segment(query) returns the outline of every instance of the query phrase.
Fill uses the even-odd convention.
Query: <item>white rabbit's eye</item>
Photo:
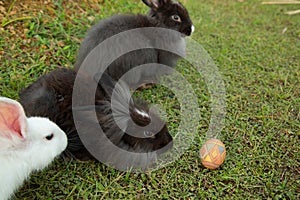
[[[176,15],[173,15],[171,16],[174,21],[181,22],[181,20],[180,16]]]
[[[51,140],[54,136],[53,132],[52,134],[49,135],[45,137],[47,140]]]
[[[144,133],[145,137],[150,138],[155,138],[155,135],[150,131],[144,131]]]

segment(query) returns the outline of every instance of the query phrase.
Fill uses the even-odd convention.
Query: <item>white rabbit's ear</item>
[[[173,2],[170,0],[142,0],[147,6],[154,10],[156,10],[161,7],[167,4],[169,4]]]
[[[23,134],[26,133],[27,129],[27,119],[22,106],[21,105],[21,104],[14,100],[8,99],[10,98],[0,97],[0,138],[2,137],[10,139],[16,136],[20,138],[24,138],[27,136]]]

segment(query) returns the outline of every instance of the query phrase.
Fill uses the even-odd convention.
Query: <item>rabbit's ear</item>
[[[8,138],[12,138],[12,136],[16,136],[20,138],[22,138],[27,137],[23,134],[27,132],[27,119],[22,106],[21,105],[21,104],[16,101],[4,97],[0,97],[0,137]]]
[[[171,4],[173,2],[170,0],[142,0],[147,6],[154,10],[156,10],[162,7],[167,4]]]

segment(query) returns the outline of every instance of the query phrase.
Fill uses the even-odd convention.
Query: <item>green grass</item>
[[[300,193],[300,78],[300,15],[289,16],[284,14],[285,11],[299,9],[298,5],[261,5],[258,0],[240,2],[227,0],[221,1],[190,0],[186,4],[196,28],[193,37],[208,51],[218,67],[226,86],[227,115],[225,127],[220,138],[226,144],[227,154],[225,163],[217,170],[211,171],[202,167],[198,153],[208,127],[211,113],[209,106],[209,94],[201,76],[192,69],[184,68],[181,62],[178,67],[191,83],[197,95],[201,119],[197,137],[189,149],[180,159],[166,167],[150,173],[134,174],[119,172],[102,164],[93,162],[83,163],[75,161],[67,163],[59,159],[44,171],[34,173],[17,193],[15,199],[163,199],[279,199],[300,199]],[[18,91],[30,84],[40,76],[60,66],[72,67],[80,41],[90,26],[97,20],[117,13],[146,12],[146,7],[137,0],[121,1],[115,0],[97,4],[74,3],[66,4],[56,0],[52,9],[46,8],[30,20],[16,20],[3,28],[1,34],[0,54],[1,58],[0,77],[0,95],[18,99]],[[169,129],[174,132],[178,126],[178,102],[166,88],[158,86],[139,94],[152,103],[157,102],[163,105],[168,112]],[[30,11],[25,14],[31,16]]]

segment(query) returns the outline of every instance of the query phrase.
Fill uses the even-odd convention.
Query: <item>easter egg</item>
[[[210,139],[204,143],[200,150],[200,156],[202,161],[201,161],[203,165],[204,166],[209,169],[215,169],[219,167],[224,161],[225,160],[226,152],[225,146],[220,140],[216,139]]]

